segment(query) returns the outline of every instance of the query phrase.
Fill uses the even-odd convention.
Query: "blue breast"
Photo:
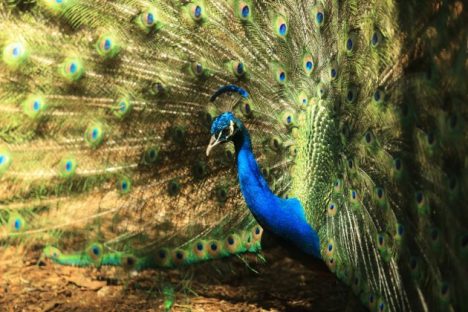
[[[283,199],[273,194],[264,178],[261,174],[253,153],[249,134],[243,126],[240,134],[236,136],[234,141],[236,148],[239,181],[241,190],[247,205],[258,222],[265,228],[284,239],[289,241],[305,253],[321,259],[320,248],[320,241],[317,233],[306,220],[304,209],[299,201],[295,198],[289,199]]]

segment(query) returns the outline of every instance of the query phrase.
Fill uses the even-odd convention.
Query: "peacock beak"
[[[212,148],[220,143],[220,142],[219,138],[220,140],[221,135],[219,135],[217,139],[215,136],[216,135],[213,135],[210,140],[209,144],[206,151],[206,155],[209,156],[209,154]]]

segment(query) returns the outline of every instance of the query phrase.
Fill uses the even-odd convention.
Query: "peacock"
[[[0,247],[19,246],[18,253],[41,245],[43,256],[61,265],[122,267],[126,271],[177,269],[197,263],[241,254],[262,252],[262,234],[270,233],[292,249],[324,261],[330,271],[350,287],[370,311],[468,311],[468,279],[467,140],[466,122],[468,115],[466,2],[451,0],[347,0],[5,0],[0,5]]]

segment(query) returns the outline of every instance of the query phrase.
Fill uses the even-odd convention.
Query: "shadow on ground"
[[[178,271],[155,272],[150,270],[138,273],[127,273],[115,268],[78,268],[61,266],[47,262],[38,264],[38,254],[31,254],[24,263],[15,259],[16,250],[10,249],[4,250],[0,270],[0,305],[2,311],[39,311],[43,312],[74,311],[164,311],[164,303],[173,302],[172,311],[362,311],[366,311],[347,287],[336,279],[320,261],[312,261],[305,266],[300,262],[285,256],[286,252],[279,247],[265,252],[266,263],[253,256],[248,258],[249,268],[245,263],[246,259],[234,258],[216,262],[211,262]]]

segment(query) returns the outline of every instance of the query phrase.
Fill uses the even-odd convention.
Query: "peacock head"
[[[225,143],[231,141],[236,133],[238,132],[242,125],[241,121],[237,118],[236,118],[232,112],[226,112],[219,115],[213,120],[210,131],[212,136],[206,151],[206,155],[208,156],[212,148],[217,145],[221,143]]]

